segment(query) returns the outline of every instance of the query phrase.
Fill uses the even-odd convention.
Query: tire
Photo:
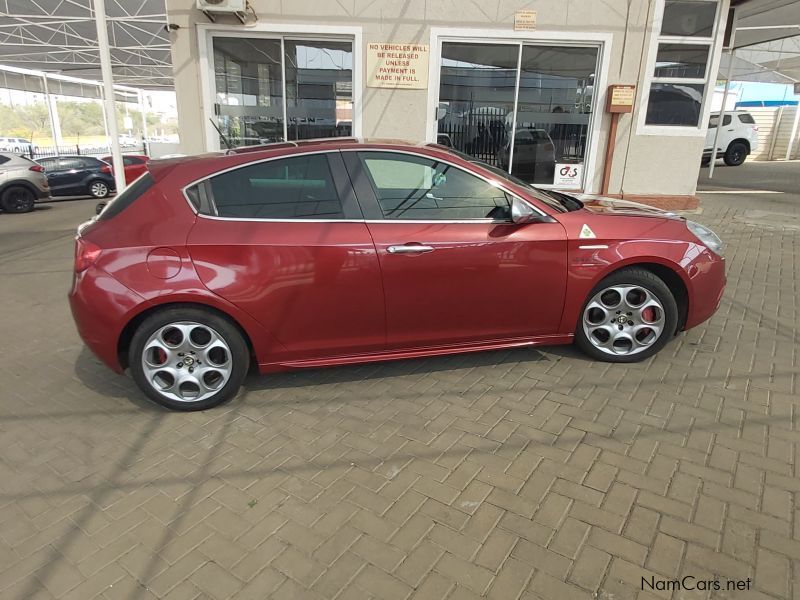
[[[748,154],[748,150],[747,145],[742,142],[735,141],[730,143],[723,158],[726,165],[731,166],[738,166],[744,163]]]
[[[678,321],[678,310],[674,295],[664,281],[652,273],[642,268],[630,267],[611,274],[596,285],[590,293],[582,309],[576,326],[575,343],[587,355],[597,360],[618,363],[629,363],[642,361],[656,354],[675,334]]]
[[[244,337],[237,327],[224,317],[205,309],[185,307],[163,309],[147,317],[136,330],[129,348],[129,361],[133,378],[139,388],[154,402],[171,410],[186,411],[206,410],[222,403],[236,395],[248,371],[250,357]]]
[[[104,182],[100,180],[94,180],[88,183],[88,190],[91,196],[95,198],[104,198],[108,196],[110,191],[108,185]]]
[[[23,213],[33,211],[36,199],[34,193],[27,187],[18,185],[14,185],[4,190],[0,199],[0,208],[7,213]]]
[[[701,160],[701,165],[702,167],[706,167],[710,165],[711,159],[710,157],[703,157]]]

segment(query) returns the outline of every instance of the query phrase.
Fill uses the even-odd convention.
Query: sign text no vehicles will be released
[[[421,44],[387,43],[374,42],[367,44],[367,87],[422,89],[427,87],[429,53],[429,46]]]

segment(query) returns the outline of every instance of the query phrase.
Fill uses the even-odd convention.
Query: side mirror
[[[95,209],[96,211],[96,215],[99,215],[105,207],[107,203],[105,202],[101,202],[96,205]]]
[[[527,203],[514,195],[511,204],[511,219],[514,224],[523,224],[539,222],[554,222],[554,219],[535,210]]]

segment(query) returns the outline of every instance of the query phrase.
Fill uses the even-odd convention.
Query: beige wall
[[[537,32],[531,32],[530,39],[535,40],[538,32],[610,33],[613,37],[606,83],[636,84],[641,95],[641,72],[647,62],[654,0],[392,0],[249,0],[261,22],[272,27],[286,24],[307,26],[308,33],[314,33],[316,26],[353,26],[362,28],[362,46],[369,42],[407,42],[430,43],[431,27],[491,29],[501,38],[513,31],[514,11],[521,9],[537,10]],[[620,117],[610,185],[610,193],[645,194],[692,194],[695,188],[703,142],[703,132],[694,137],[637,135],[638,111]],[[194,8],[195,0],[167,0],[169,22],[179,25],[179,29],[171,34],[182,152],[197,153],[207,150],[205,137],[207,114],[201,89],[197,24],[209,24],[208,18]],[[362,136],[424,140],[429,107],[427,90],[394,90],[364,87],[362,94]],[[595,170],[588,176],[593,183],[588,191],[599,192],[610,117],[602,113],[605,96],[604,90],[598,90],[596,110],[598,119]],[[217,23],[247,31],[233,16],[221,16]],[[431,48],[431,68],[436,68],[435,49]]]

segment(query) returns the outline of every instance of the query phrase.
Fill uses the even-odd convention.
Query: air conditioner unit
[[[198,9],[208,13],[240,13],[245,11],[246,4],[246,0],[196,0],[196,5]]]

